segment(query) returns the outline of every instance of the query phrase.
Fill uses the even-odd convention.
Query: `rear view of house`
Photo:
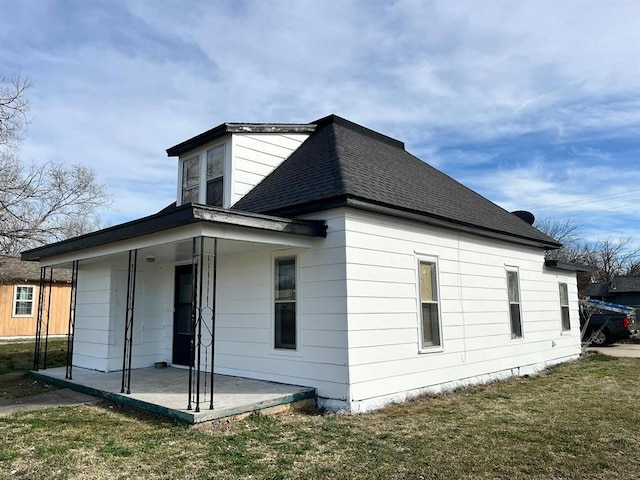
[[[166,150],[177,162],[176,203],[154,215],[23,253],[23,259],[37,261],[46,269],[64,267],[73,269],[73,352],[69,367],[109,372],[122,370],[123,383],[129,385],[131,371],[164,362],[175,368],[188,368],[198,379],[203,371],[315,388],[321,405],[360,413],[417,395],[514,375],[534,373],[546,366],[579,357],[580,347],[576,276],[571,264],[545,263],[545,251],[560,246],[555,240],[407,152],[401,142],[334,115],[308,124],[223,124]]]

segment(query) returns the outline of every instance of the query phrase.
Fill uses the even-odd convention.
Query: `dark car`
[[[614,343],[616,341],[630,337],[631,333],[629,329],[630,323],[628,316],[622,313],[613,313],[609,312],[603,313],[599,312],[586,314],[581,310],[580,314],[581,330],[584,329],[583,342],[589,341],[591,345],[598,346]],[[587,320],[588,316],[588,323],[586,329],[583,328]]]

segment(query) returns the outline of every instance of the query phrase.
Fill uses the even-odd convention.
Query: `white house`
[[[24,260],[39,261],[43,268],[71,267],[74,273],[72,309],[72,346],[68,370],[78,367],[103,371],[122,370],[123,383],[129,390],[131,369],[152,366],[157,362],[190,367],[196,375],[204,371],[316,388],[320,406],[360,413],[417,395],[510,376],[534,373],[547,366],[579,357],[580,345],[575,267],[545,260],[545,250],[559,248],[558,242],[407,152],[403,143],[333,115],[308,124],[223,124],[166,150],[169,156],[177,158],[177,203],[154,215],[22,253]]]

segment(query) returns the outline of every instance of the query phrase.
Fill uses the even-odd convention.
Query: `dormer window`
[[[234,205],[266,177],[277,168],[316,130],[316,124],[252,124],[224,123],[166,150],[169,157],[178,157],[176,188],[176,202],[178,206],[193,203],[229,208]]]
[[[199,203],[199,197],[200,161],[199,156],[194,156],[183,161],[182,182],[182,204],[193,203]]]
[[[206,185],[206,204],[214,206],[223,206],[224,191],[223,188],[224,162],[224,145],[207,150]]]
[[[186,158],[182,163],[181,204],[196,203],[222,207],[224,203],[224,186],[225,156],[225,145],[223,144],[206,150],[195,155]]]

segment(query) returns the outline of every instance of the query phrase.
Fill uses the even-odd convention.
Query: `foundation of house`
[[[73,379],[65,379],[66,368],[62,367],[31,372],[34,377],[46,382],[92,395],[130,406],[187,422],[193,424],[257,412],[268,414],[294,407],[305,407],[315,404],[316,392],[313,388],[296,386],[252,379],[215,374],[213,381],[213,410],[210,397],[198,399],[198,403],[192,399],[189,403],[188,392],[189,370],[174,368],[148,368],[131,370],[131,394],[121,393],[122,371],[102,372],[73,367]],[[210,374],[202,374],[201,382],[210,381]],[[191,402],[191,409],[186,408]]]

